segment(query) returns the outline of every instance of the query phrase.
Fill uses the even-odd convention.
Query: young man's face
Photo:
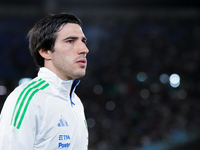
[[[58,75],[62,80],[66,80],[79,78],[85,75],[86,68],[87,64],[86,55],[89,51],[86,45],[86,39],[81,28],[78,24],[70,23],[68,23],[65,25],[58,31],[57,36],[54,47],[54,52],[50,52],[51,59],[49,60],[51,65],[49,66],[50,68],[49,69]]]

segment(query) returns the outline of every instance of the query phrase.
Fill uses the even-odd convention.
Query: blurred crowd
[[[90,20],[90,18],[85,17],[81,18],[83,22],[83,30],[88,40],[88,45],[90,52],[88,55],[88,66],[86,76],[81,79],[81,82],[76,91],[78,95],[82,100],[84,105],[90,136],[89,150],[131,150],[146,146],[156,142],[173,141],[178,134],[181,138],[182,133],[198,133],[200,124],[200,101],[199,97],[200,87],[199,77],[200,69],[200,21],[196,18],[128,18],[101,18]],[[0,95],[0,100],[1,108],[7,95],[18,85],[18,81],[24,77],[28,77],[32,78],[36,76],[37,70],[31,57],[28,51],[28,41],[25,35],[39,18],[0,18],[0,86],[4,85],[8,91],[4,95]],[[162,83],[160,79],[161,75],[165,74],[169,76],[174,73],[180,75],[180,85],[174,89],[168,82]],[[138,74],[142,72],[147,77],[143,80],[138,80]]]

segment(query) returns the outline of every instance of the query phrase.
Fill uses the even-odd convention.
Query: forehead
[[[57,33],[57,38],[61,36],[66,36],[64,37],[69,36],[84,36],[82,29],[78,24],[72,23],[68,23],[64,25],[60,27],[60,28]]]

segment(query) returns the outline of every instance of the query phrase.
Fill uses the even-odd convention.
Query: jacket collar
[[[58,90],[59,91],[66,96],[66,95],[70,96],[71,103],[74,105],[74,103],[72,101],[72,96],[74,92],[76,87],[79,83],[81,81],[77,80],[78,81],[70,80],[63,80],[58,77],[55,73],[48,69],[44,67],[40,68],[40,69],[38,73],[38,77],[43,79],[47,81],[51,86],[54,90]]]

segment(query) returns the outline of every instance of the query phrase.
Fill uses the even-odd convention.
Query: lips
[[[82,67],[86,67],[87,63],[87,60],[82,58],[83,59],[79,59],[76,63],[78,64]]]

